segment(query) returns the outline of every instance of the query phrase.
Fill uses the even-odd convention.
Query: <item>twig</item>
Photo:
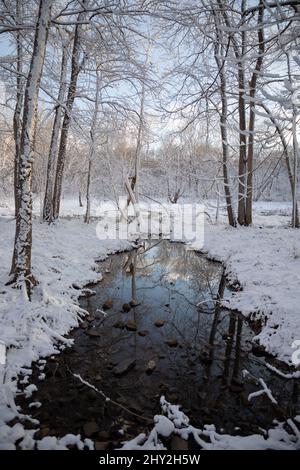
[[[82,378],[80,374],[75,374],[69,369],[72,375],[76,378],[82,383],[93,390],[104,398],[106,402],[109,402],[119,407],[128,413],[133,415],[138,418],[144,420],[149,423],[152,423],[152,420],[150,419],[133,412],[121,404],[115,401],[110,398],[102,391],[98,389],[93,385],[89,383],[89,382]]]

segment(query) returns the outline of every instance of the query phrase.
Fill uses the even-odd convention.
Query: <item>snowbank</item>
[[[267,430],[263,436],[258,434],[247,436],[233,436],[216,432],[215,425],[204,425],[202,429],[197,428],[191,425],[188,417],[181,411],[179,406],[169,403],[163,395],[160,400],[162,414],[154,416],[154,426],[147,437],[145,434],[140,434],[135,438],[124,443],[121,450],[167,450],[161,439],[175,435],[186,441],[191,435],[199,446],[200,449],[211,450],[295,450],[300,448],[300,434],[294,422],[290,420],[286,423],[277,423],[274,429]]]
[[[224,263],[229,280],[233,282],[238,280],[242,288],[241,291],[229,293],[222,303],[228,307],[238,310],[248,317],[262,322],[262,329],[255,339],[265,348],[267,352],[275,356],[280,360],[290,364],[293,351],[292,346],[293,340],[300,340],[300,233],[298,229],[284,228],[247,227],[233,228],[223,225],[207,225],[205,229],[205,240],[204,249],[211,257]]]
[[[35,388],[30,382],[32,361],[57,353],[72,341],[64,337],[70,330],[78,325],[85,312],[79,307],[77,299],[83,286],[90,282],[97,282],[102,278],[94,259],[103,259],[109,254],[119,250],[130,249],[130,243],[123,241],[99,241],[96,236],[95,226],[83,224],[82,220],[62,221],[51,227],[35,220],[33,230],[33,271],[40,283],[34,290],[31,302],[23,301],[19,291],[5,286],[8,276],[12,252],[14,231],[14,221],[9,217],[1,217],[0,222],[0,237],[1,241],[0,252],[0,339],[7,347],[7,358],[4,379],[4,383],[0,382],[0,448],[14,448],[14,442],[22,437],[30,444],[24,444],[25,448],[32,446],[32,432],[28,436],[28,431],[22,430],[20,425],[9,428],[4,424],[16,416],[26,421],[31,419],[22,416],[14,403],[14,395],[18,393],[17,376],[22,376],[21,383],[26,384],[25,395],[34,394]],[[41,361],[39,366],[41,370],[41,380],[45,361]],[[59,446],[65,444],[58,441]],[[47,441],[40,445],[45,446]],[[52,441],[51,448],[55,445]]]
[[[0,340],[8,346],[7,361],[3,385],[0,373],[0,449],[13,449],[17,440],[21,448],[31,448],[35,445],[34,432],[19,423],[9,428],[6,423],[17,416],[21,422],[32,421],[29,416],[23,416],[14,403],[14,397],[18,391],[17,376],[21,377],[20,383],[27,385],[24,392],[34,400],[35,389],[30,382],[32,361],[38,361],[41,381],[45,376],[43,370],[46,361],[41,358],[60,352],[71,341],[65,337],[70,330],[78,325],[85,312],[80,309],[77,300],[83,286],[90,282],[98,282],[101,278],[95,259],[104,259],[109,253],[130,248],[130,243],[123,241],[99,241],[96,236],[95,224],[86,225],[80,220],[62,220],[52,227],[34,220],[33,241],[33,270],[40,283],[35,289],[30,303],[23,301],[18,291],[6,286],[13,247],[14,225],[11,215],[11,209],[7,206],[0,209],[0,326]],[[300,231],[282,227],[283,218],[288,223],[287,216],[272,215],[272,228],[269,227],[271,218],[262,214],[259,222],[264,226],[233,229],[223,224],[213,225],[207,224],[205,228],[205,249],[210,256],[223,262],[229,279],[233,282],[238,280],[243,290],[226,294],[223,302],[226,306],[240,311],[245,315],[262,323],[262,328],[256,339],[270,353],[290,364],[293,350],[291,346],[294,340],[300,339],[299,291],[300,271]],[[263,448],[263,436],[250,436],[241,441],[231,436],[220,436],[212,429],[197,430],[200,440],[202,434],[210,439],[211,448]],[[37,443],[38,448],[65,448],[67,444],[91,448],[93,444],[81,440],[80,436],[67,435],[65,439],[45,438]],[[274,442],[268,441],[268,445],[274,448],[283,438],[289,448],[294,444],[284,429],[280,426],[270,432],[269,436],[276,437]],[[164,435],[174,428],[177,433],[175,425],[157,416],[154,435]],[[144,436],[136,439],[133,445],[150,447],[153,443]],[[74,212],[74,203],[70,202],[66,207],[66,212],[71,216]],[[162,445],[157,436],[156,445]],[[264,205],[259,211],[266,210]]]

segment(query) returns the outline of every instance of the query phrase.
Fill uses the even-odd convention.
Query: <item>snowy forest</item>
[[[300,132],[300,2],[294,0],[0,0],[0,450],[97,450],[113,460],[102,463],[128,464],[126,460],[118,462],[113,451],[185,451],[187,456],[206,450],[300,450],[300,222],[299,218]]]

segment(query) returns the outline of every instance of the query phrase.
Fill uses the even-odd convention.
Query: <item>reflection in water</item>
[[[281,405],[285,416],[299,414],[298,381],[286,381],[270,373],[264,365],[264,359],[253,356],[249,345],[253,333],[242,317],[221,308],[220,301],[226,288],[222,266],[207,259],[190,250],[184,245],[162,241],[153,246],[148,243],[143,247],[128,253],[115,255],[99,265],[103,272],[103,279],[94,289],[97,295],[82,299],[81,305],[91,313],[89,319],[71,335],[75,338],[74,347],[61,355],[57,360],[54,374],[50,362],[47,369],[47,379],[40,384],[36,399],[42,402],[44,406],[34,412],[36,417],[55,434],[82,433],[84,424],[92,420],[96,421],[103,440],[105,432],[113,448],[119,441],[132,437],[145,428],[145,421],[134,416],[105,401],[76,380],[69,372],[76,372],[102,390],[110,397],[136,413],[151,418],[159,411],[159,397],[164,393],[170,402],[180,403],[195,425],[212,424],[230,433],[247,434],[272,425],[272,420],[277,417],[276,411],[264,395],[249,403],[247,399],[248,394],[256,390],[256,385],[242,381],[241,370],[246,369],[256,376],[264,378]],[[105,318],[99,310],[108,299],[113,300],[113,307],[107,310]]]

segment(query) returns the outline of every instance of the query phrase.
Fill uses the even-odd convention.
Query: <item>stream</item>
[[[154,414],[160,413],[159,400],[162,394],[172,403],[179,404],[196,427],[214,423],[219,432],[242,435],[258,433],[273,426],[273,419],[282,420],[300,413],[299,392],[299,380],[286,380],[267,369],[265,357],[254,354],[251,341],[255,334],[246,320],[240,315],[221,308],[218,301],[227,289],[221,264],[208,260],[205,256],[188,249],[187,245],[156,240],[132,251],[113,255],[98,266],[104,278],[96,286],[88,286],[96,295],[80,298],[80,305],[90,313],[80,326],[69,335],[74,341],[74,345],[48,360],[45,369],[46,379],[38,382],[39,367],[34,368],[34,380],[39,389],[30,400],[18,399],[23,409],[41,422],[36,438],[51,435],[62,436],[68,433],[79,434],[97,441],[97,449],[112,449],[119,447],[120,443],[152,428]],[[278,402],[276,407],[265,394],[248,401],[248,395],[262,388],[254,378],[263,378]],[[110,401],[84,384],[72,374],[77,374],[101,391]],[[29,401],[42,402],[41,408],[29,408]],[[251,375],[245,378],[242,370],[247,370]]]

